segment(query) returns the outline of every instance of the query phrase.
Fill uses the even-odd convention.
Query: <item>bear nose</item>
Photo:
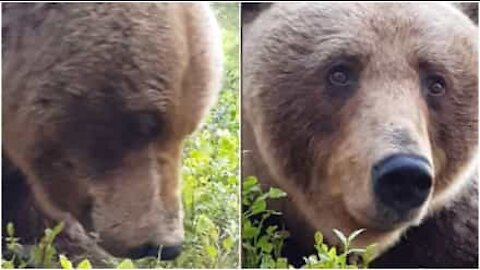
[[[168,246],[162,246],[154,244],[145,244],[145,245],[138,247],[134,249],[129,252],[128,257],[133,259],[137,259],[150,256],[157,257],[160,253],[160,260],[172,260],[176,258],[180,254],[182,250],[182,245],[180,244]]]
[[[432,176],[430,172],[430,164],[425,158],[418,156],[401,154],[397,154],[386,158],[377,163],[373,168],[372,173],[373,186],[375,195],[382,204],[398,212],[405,214],[410,210],[419,207],[424,203],[428,196],[432,187]]]

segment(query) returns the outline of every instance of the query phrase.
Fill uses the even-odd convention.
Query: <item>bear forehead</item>
[[[29,16],[39,16],[35,25],[19,16],[10,22],[6,35],[11,35],[10,41],[19,33],[35,31],[25,37],[25,41],[6,48],[6,60],[19,61],[12,56],[20,54],[27,55],[31,64],[21,66],[29,76],[26,81],[27,86],[20,90],[30,92],[34,102],[47,100],[55,103],[63,103],[67,100],[79,98],[96,102],[104,98],[121,97],[127,106],[134,110],[150,107],[165,111],[177,99],[176,88],[181,87],[182,77],[188,62],[188,42],[181,31],[187,31],[180,21],[170,17],[181,16],[182,12],[173,5],[164,4],[124,5],[98,4],[72,4],[68,5],[37,5],[30,7],[39,9],[30,15],[29,6],[23,7],[22,12]],[[64,23],[66,16],[69,23]],[[34,49],[31,44],[36,44]]]
[[[381,29],[385,32],[395,32],[399,30],[403,27],[449,27],[461,31],[465,29],[464,33],[469,33],[476,28],[472,21],[459,10],[451,4],[445,3],[338,3],[316,2],[314,3],[295,3],[275,5],[269,10],[265,14],[271,13],[270,19],[274,19],[279,23],[283,21],[288,24],[294,21],[300,22],[306,26],[311,25],[322,28],[348,27],[349,29],[356,30],[361,28],[363,31],[370,29],[369,26]],[[388,28],[393,26],[395,29]]]
[[[427,64],[440,70],[461,70],[467,73],[471,70],[473,74],[477,59],[477,28],[468,18],[450,4],[430,4],[402,3],[390,4],[368,3],[296,3],[292,4],[275,5],[259,16],[245,34],[249,37],[244,44],[245,60],[253,68],[244,74],[248,77],[270,76],[271,70],[277,70],[276,74],[288,75],[299,70],[313,72],[339,59],[356,59],[363,67],[370,63],[376,63],[374,68],[382,70],[385,66],[392,67],[397,66],[415,70],[419,64]]]
[[[355,43],[362,44],[362,51],[373,50],[384,44],[404,44],[411,49],[415,43],[419,46],[450,47],[453,42],[458,43],[457,47],[467,47],[468,50],[473,51],[476,44],[477,28],[466,16],[450,4],[434,3],[425,3],[421,4],[413,3],[306,3],[298,4],[290,4],[274,5],[271,9],[260,16],[252,32],[261,39],[260,32],[264,36],[263,40],[272,46],[275,41],[280,44],[301,46],[306,49],[333,39],[348,42],[345,46],[351,50],[355,50]]]

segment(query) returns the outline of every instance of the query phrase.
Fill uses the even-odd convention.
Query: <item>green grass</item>
[[[222,30],[224,57],[224,79],[218,102],[211,110],[202,128],[194,133],[186,142],[183,155],[182,181],[182,194],[185,216],[184,222],[185,232],[185,242],[182,254],[173,261],[167,262],[160,261],[155,258],[146,258],[135,261],[128,260],[118,261],[114,266],[121,268],[144,267],[181,268],[239,268],[239,262],[239,165],[239,54],[238,3],[216,3],[212,5]],[[2,256],[2,267],[7,268],[31,266],[44,267],[79,267],[86,268],[90,266],[88,260],[82,261],[80,265],[75,265],[55,249],[54,240],[62,226],[46,230],[46,235],[35,245],[36,253],[32,251],[26,253],[24,248],[16,237],[12,226],[8,239],[10,256],[6,258]]]

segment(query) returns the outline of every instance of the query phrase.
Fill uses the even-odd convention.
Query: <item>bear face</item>
[[[158,247],[178,247],[183,239],[182,207],[179,192],[179,170],[183,139],[196,128],[215,98],[220,86],[221,56],[217,26],[213,14],[206,4],[15,4],[4,5],[3,14],[3,136],[4,150],[9,160],[25,175],[39,207],[51,220],[75,220],[88,232],[96,232],[100,246],[115,256],[136,257],[157,254]]]
[[[311,229],[322,231],[330,242],[336,242],[331,230],[335,228],[348,233],[363,227],[368,230],[358,238],[356,245],[361,246],[376,242],[380,253],[392,245],[408,227],[419,224],[428,215],[441,208],[451,200],[472,174],[477,151],[478,125],[477,26],[466,16],[450,4],[305,3],[301,4],[275,4],[260,14],[245,30],[243,48],[243,104],[245,127],[244,140],[259,159],[251,163],[263,163],[265,168],[245,165],[244,176],[253,170],[264,184],[279,186],[288,193],[292,211],[286,213],[287,223],[295,223],[297,218],[304,219]],[[298,237],[312,238],[311,234]]]

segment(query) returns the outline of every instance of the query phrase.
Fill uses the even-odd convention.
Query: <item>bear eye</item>
[[[125,140],[132,143],[141,143],[147,142],[156,138],[159,136],[162,130],[162,118],[153,112],[146,111],[144,112],[138,112],[132,113],[123,119],[125,123],[124,127]]]
[[[346,66],[342,65],[334,67],[329,71],[328,76],[328,80],[331,85],[339,87],[345,87],[350,85],[352,80],[352,73],[351,69]]]
[[[139,115],[138,124],[138,132],[144,136],[147,137],[153,137],[157,135],[160,131],[160,120],[152,113],[142,113]]]
[[[445,94],[446,90],[446,84],[444,79],[440,76],[435,75],[428,78],[426,83],[427,89],[427,94],[430,96],[437,97],[442,96]]]

